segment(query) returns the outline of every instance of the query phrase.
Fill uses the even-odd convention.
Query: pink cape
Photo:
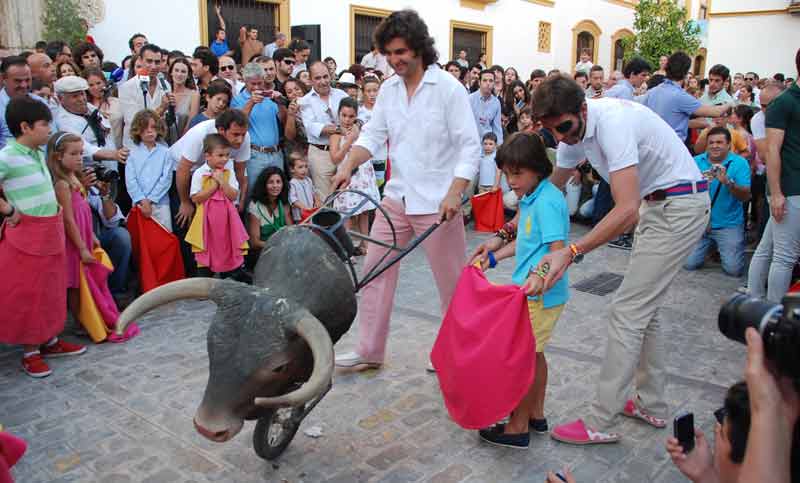
[[[26,451],[27,447],[25,441],[6,432],[0,431],[0,483],[13,483],[14,480],[10,472],[11,467],[13,467]]]
[[[0,307],[0,342],[12,344],[25,344],[34,345],[43,344],[62,331],[66,317],[66,286],[65,229],[60,211],[56,216],[38,217],[21,214],[21,222],[12,228],[7,222],[0,226]]]
[[[242,223],[238,212],[232,201],[227,198],[221,190],[217,190],[204,204],[203,236],[205,251],[196,253],[196,259],[198,263],[210,268],[213,273],[229,272],[238,269],[244,262],[242,247],[250,238]]]
[[[467,266],[462,273],[431,353],[431,360],[435,368],[446,407],[452,419],[466,429],[478,429],[490,426],[511,413],[526,394],[535,376],[535,342],[532,330],[526,296],[518,286],[493,286],[478,267]]]

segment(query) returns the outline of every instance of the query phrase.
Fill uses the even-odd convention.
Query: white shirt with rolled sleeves
[[[341,100],[349,96],[341,89],[331,88],[329,94],[327,103],[322,99],[313,88],[298,101],[302,119],[308,141],[310,144],[329,145],[329,137],[321,133],[324,126],[329,124],[338,125],[338,111]]]
[[[139,75],[127,80],[118,87],[119,101],[123,117],[124,126],[123,131],[123,146],[131,149],[135,146],[130,134],[131,124],[136,113],[146,108],[152,110],[156,110],[161,104],[162,98],[166,93],[161,87],[160,83],[156,82],[156,86],[151,96],[148,92],[145,100],[145,96],[142,91]]]
[[[364,127],[355,144],[374,154],[388,141],[392,176],[385,186],[384,195],[395,200],[404,201],[406,213],[410,215],[436,214],[454,178],[474,179],[478,171],[481,153],[481,147],[475,122],[465,89],[453,76],[435,66],[429,66],[409,103],[404,80],[398,76],[387,79],[381,86],[372,117]]]
[[[607,98],[594,100],[587,99],[587,113],[586,130],[583,140],[575,145],[559,144],[557,154],[557,166],[564,168],[574,169],[582,160],[587,159],[606,182],[610,180],[610,173],[635,165],[638,165],[639,193],[642,198],[656,190],[668,188],[679,184],[701,181],[703,177],[692,157],[673,129],[660,117],[647,107],[633,101]]]
[[[54,113],[55,122],[57,130],[73,133],[81,137],[84,141],[83,160],[84,164],[95,164],[93,157],[96,152],[102,149],[114,150],[116,149],[110,129],[110,124],[106,119],[101,117],[101,121],[104,127],[108,129],[104,140],[105,144],[102,147],[98,145],[98,140],[94,132],[89,125],[86,117],[74,114],[68,111],[63,107],[59,107]],[[94,112],[97,108],[89,104],[87,114]],[[112,169],[116,169],[116,162],[114,162]]]
[[[203,144],[204,140],[207,135],[217,133],[217,129],[215,124],[216,120],[212,119],[197,124],[184,134],[175,144],[170,147],[170,154],[175,164],[174,170],[183,157],[192,162],[191,172],[193,172],[200,167],[206,162],[203,152]],[[230,156],[234,162],[243,163],[250,159],[251,154],[249,133],[247,133],[240,148],[231,150]]]

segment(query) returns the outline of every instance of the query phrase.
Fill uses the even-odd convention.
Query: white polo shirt
[[[197,124],[184,134],[176,143],[171,146],[169,151],[174,163],[175,170],[183,157],[192,162],[191,172],[193,172],[205,163],[205,159],[203,155],[203,143],[206,136],[210,134],[216,134],[217,130],[214,118]],[[250,144],[250,135],[247,133],[240,148],[231,150],[231,157],[234,162],[242,163],[248,161],[251,155]]]
[[[565,168],[575,168],[580,161],[586,158],[605,181],[610,181],[610,173],[635,165],[638,165],[639,191],[641,197],[660,189],[665,189],[679,184],[699,181],[703,178],[693,158],[675,132],[663,119],[647,107],[633,101],[611,98],[587,99],[587,113],[586,130],[583,140],[575,145],[559,144],[557,154],[557,166]]]
[[[433,64],[428,67],[410,102],[403,79],[398,76],[391,77],[383,82],[369,122],[365,125],[355,144],[364,148],[374,156],[389,142],[389,155],[392,176],[385,186],[384,195],[395,200],[404,200],[407,215],[435,214],[455,177],[471,180],[477,175],[481,154],[481,146],[475,121],[464,86],[451,75]]]

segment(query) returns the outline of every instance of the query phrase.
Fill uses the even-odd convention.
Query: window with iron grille
[[[274,3],[256,0],[207,0],[207,15],[209,42],[214,40],[216,33],[220,26],[215,7],[219,3],[226,26],[227,40],[230,48],[234,50],[236,57],[241,55],[238,43],[239,31],[242,26],[258,28],[258,39],[266,45],[273,41],[278,30],[278,4]]]
[[[453,35],[452,50],[450,59],[454,59],[458,58],[458,54],[462,50],[466,51],[468,60],[471,65],[478,62],[480,55],[486,52],[486,33],[484,32],[459,28],[453,28]]]
[[[354,31],[354,55],[355,63],[360,63],[363,57],[372,50],[373,33],[384,17],[360,14],[355,14]]]

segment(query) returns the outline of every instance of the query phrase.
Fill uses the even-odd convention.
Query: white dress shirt
[[[359,110],[357,118],[363,122],[362,126],[367,124],[372,118],[373,110],[367,108],[363,105],[359,106]],[[388,147],[384,144],[377,152],[373,153],[373,159],[380,161],[386,161],[388,154]]]
[[[338,111],[341,100],[349,96],[341,89],[331,88],[327,102],[322,99],[313,88],[297,102],[300,106],[301,116],[309,144],[329,145],[329,137],[321,133],[324,126],[329,124],[338,125]]]
[[[217,133],[216,122],[215,118],[197,124],[188,131],[174,144],[170,148],[170,154],[176,168],[181,159],[184,158],[193,163],[191,169],[192,173],[206,162],[203,153],[203,143],[207,135]],[[236,162],[245,162],[249,160],[251,155],[250,144],[250,134],[246,133],[242,144],[240,148],[231,150],[230,157]]]
[[[86,117],[69,112],[62,106],[54,112],[55,122],[57,130],[63,131],[75,134],[81,137],[84,141],[83,160],[84,164],[89,165],[95,164],[93,157],[98,150],[105,149],[114,150],[116,149],[110,129],[111,127],[110,122],[101,116],[101,123],[106,130],[105,143],[102,147],[98,145],[98,140],[94,132],[89,125]],[[98,109],[94,106],[89,104],[87,114],[88,115]],[[116,162],[113,162],[113,166],[107,166],[116,171]]]
[[[145,103],[145,98],[140,85],[139,76],[136,76],[124,82],[118,89],[120,106],[122,111],[124,124],[123,133],[123,146],[131,149],[135,146],[130,136],[130,128],[134,115],[144,109],[156,110],[161,104],[162,98],[165,94],[161,87],[160,83],[156,82],[156,87],[152,95],[147,94]]]
[[[399,76],[388,78],[381,86],[371,119],[364,127],[355,144],[366,149],[372,154],[377,153],[388,140],[392,176],[385,186],[384,195],[393,199],[404,201],[407,215],[436,214],[455,176],[471,181],[477,175],[481,153],[481,146],[473,114],[463,85],[451,75],[434,65],[427,68],[419,85],[409,102],[405,81]]]
[[[635,165],[638,165],[639,193],[642,198],[656,190],[669,188],[678,184],[699,181],[703,178],[693,158],[673,129],[659,116],[647,107],[633,101],[609,98],[592,100],[587,98],[587,113],[586,130],[583,140],[576,145],[558,144],[557,165],[564,168],[575,168],[583,159],[588,159],[592,166],[606,181],[610,181],[610,173]]]

